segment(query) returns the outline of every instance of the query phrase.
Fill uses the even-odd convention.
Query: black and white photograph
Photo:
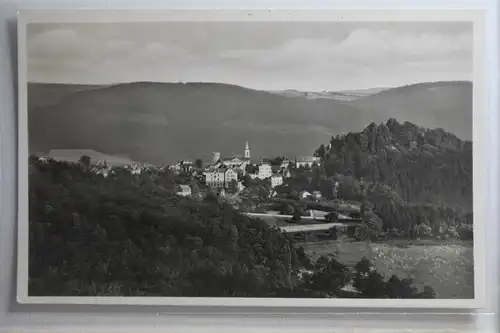
[[[19,158],[26,161],[26,188],[23,206],[25,257],[27,298],[135,298],[282,299],[286,302],[342,299],[337,305],[359,300],[415,300],[424,304],[433,300],[471,300],[475,299],[474,243],[483,241],[475,232],[477,220],[473,202],[474,113],[474,26],[473,21],[361,20],[355,20],[142,20],[28,22],[23,28],[24,78],[18,83],[25,93],[26,119],[26,151]]]

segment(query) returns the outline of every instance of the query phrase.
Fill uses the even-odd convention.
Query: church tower
[[[246,159],[250,159],[250,151],[248,141],[246,141],[245,152],[245,157]]]

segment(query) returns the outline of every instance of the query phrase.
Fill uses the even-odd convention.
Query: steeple
[[[245,157],[246,159],[250,159],[250,150],[249,146],[248,141],[246,141],[245,152]]]

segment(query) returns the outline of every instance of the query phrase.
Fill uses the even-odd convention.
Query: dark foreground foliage
[[[301,248],[296,248],[290,238],[267,225],[264,221],[249,218],[211,196],[201,200],[177,197],[172,188],[176,177],[168,171],[158,171],[135,175],[121,169],[107,178],[91,172],[87,164],[74,164],[52,161],[42,161],[33,156],[30,160],[30,207],[29,294],[33,296],[154,296],[257,297],[420,297],[434,297],[433,292],[420,293],[411,286],[411,281],[400,280],[395,277],[387,280],[367,269],[369,262],[362,261],[354,272],[334,259],[322,258],[312,264]],[[340,289],[351,283],[359,292],[346,292]]]

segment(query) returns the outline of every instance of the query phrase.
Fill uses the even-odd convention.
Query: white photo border
[[[271,10],[267,9],[249,10],[220,9],[144,10],[139,9],[119,10],[110,9],[102,10],[23,10],[18,13],[18,208],[17,302],[23,304],[147,305],[168,306],[251,307],[314,308],[360,308],[411,309],[482,309],[486,307],[486,228],[487,218],[493,210],[486,199],[490,191],[488,153],[489,136],[488,115],[488,85],[486,67],[487,46],[486,41],[486,19],[487,9],[408,9],[315,9]],[[29,23],[100,23],[123,22],[191,22],[189,21],[262,22],[319,22],[334,21],[355,22],[363,21],[382,22],[386,21],[399,22],[439,22],[464,21],[473,23],[473,66],[474,70],[473,87],[473,151],[474,277],[474,299],[363,299],[237,298],[163,297],[34,297],[28,295],[29,231],[28,176],[27,77],[26,28]]]

